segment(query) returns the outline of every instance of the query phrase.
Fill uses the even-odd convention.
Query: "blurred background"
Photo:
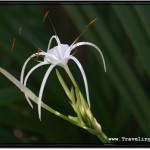
[[[107,73],[104,72],[102,61],[100,56],[96,50],[90,47],[86,46],[78,48],[75,57],[81,62],[86,74],[89,86],[92,113],[101,125],[103,130],[108,137],[150,137],[150,77],[150,69],[149,65],[150,61],[150,16],[150,5],[117,5],[113,4],[108,5],[100,4],[94,5],[82,4],[78,5],[72,4],[61,4],[57,5],[45,4],[13,4],[8,5],[0,4],[0,65],[19,80],[22,66],[26,59],[33,53],[37,52],[37,46],[46,51],[50,37],[54,35],[54,31],[48,19],[42,22],[44,14],[48,10],[50,11],[49,15],[54,25],[61,42],[65,44],[71,44],[83,30],[86,25],[95,18],[99,18],[84,34],[79,40],[91,42],[100,47],[105,58],[107,69]],[[34,104],[33,111],[28,104],[23,93],[7,79],[2,75],[0,75],[0,144],[26,143],[31,144],[44,143],[52,146],[57,144],[94,145],[101,144],[97,137],[62,119],[42,109],[42,122],[38,118],[37,106]],[[43,97],[43,101],[50,106],[60,112],[66,115],[74,114],[68,99],[63,90],[56,76],[54,69],[47,82]],[[29,79],[27,86],[34,92],[38,94],[41,83],[47,66],[35,70]],[[71,61],[69,61],[69,66],[85,96],[85,92],[82,77],[76,65]],[[67,75],[62,68],[57,67],[64,78],[66,82],[70,83]],[[27,67],[26,73],[38,62],[31,61]],[[15,46],[12,51],[12,44],[15,37]]]

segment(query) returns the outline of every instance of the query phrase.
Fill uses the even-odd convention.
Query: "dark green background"
[[[150,137],[150,71],[149,62],[150,64],[150,5],[124,4],[121,5],[109,4],[88,5],[84,4],[79,5],[71,4],[73,5],[62,4],[56,5],[30,4],[26,5],[13,3],[9,5],[0,5],[0,66],[4,68],[19,80],[22,66],[25,60],[33,53],[37,52],[37,46],[46,51],[49,39],[54,33],[51,25],[47,19],[43,24],[42,20],[45,12],[50,9],[50,15],[58,35],[62,43],[71,44],[83,30],[88,23],[95,18],[99,18],[86,32],[78,41],[88,41],[93,43],[100,47],[105,59],[108,73],[104,73],[103,66],[100,56],[96,50],[87,46],[80,47],[75,55],[81,63],[86,73],[88,81],[90,94],[92,112],[101,125],[104,132],[110,137]],[[38,118],[37,106],[34,104],[33,111],[28,104],[23,93],[18,89],[8,80],[2,74],[0,77],[0,143],[46,143],[53,144],[93,144],[100,143],[97,137],[61,119],[42,109],[42,122]],[[67,97],[59,83],[54,69],[46,85],[43,98],[44,102],[64,114],[73,114],[72,110]],[[38,69],[32,74],[28,82],[27,86],[37,94],[43,77],[47,68],[46,66]],[[69,61],[69,66],[84,94],[84,86],[81,75],[75,64]],[[57,67],[63,76],[66,82],[70,82],[63,68]],[[37,62],[31,61],[26,69],[29,70]],[[16,40],[14,51],[12,52],[11,48],[14,36]],[[19,34],[19,27],[22,26],[22,35]]]

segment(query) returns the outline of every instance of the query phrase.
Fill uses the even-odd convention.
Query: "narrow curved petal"
[[[53,39],[56,39],[57,44],[60,45],[61,44],[59,39],[58,36],[54,35],[50,38],[48,46],[47,51],[50,49],[51,45]]]
[[[27,98],[29,97],[25,95],[27,101],[33,110],[33,106],[29,98]]]
[[[71,47],[70,51],[72,51],[74,48],[85,45],[91,46],[98,50],[98,51],[100,54],[101,55],[104,67],[104,71],[106,72],[106,66],[105,61],[103,55],[101,51],[95,44],[88,42],[80,42],[75,44]]]
[[[49,63],[42,62],[38,64],[31,69],[26,76],[23,84],[24,84],[25,87],[27,82],[27,81],[29,77],[33,71],[41,66],[48,64]]]
[[[76,63],[80,70],[83,78],[86,92],[87,100],[87,101],[90,107],[90,105],[89,93],[88,86],[87,79],[84,71],[83,68],[80,63],[75,57],[71,56],[68,57],[71,59]]]
[[[35,66],[30,70],[26,76],[23,84],[24,84],[25,87],[27,82],[27,81],[32,72],[39,67],[43,65],[46,65],[46,63],[42,63],[44,62],[40,63]],[[29,98],[25,95],[26,98],[30,106],[33,108],[33,106]]]
[[[48,77],[52,70],[56,65],[51,65],[46,72],[41,85],[39,93],[38,104],[38,108],[39,118],[41,121],[41,102],[44,89],[45,85],[46,82]]]
[[[44,52],[39,52],[41,53],[36,53],[30,56],[25,62],[22,68],[20,79],[20,81],[23,85],[23,81],[25,69],[26,67],[28,62],[34,57],[38,55],[48,55]]]

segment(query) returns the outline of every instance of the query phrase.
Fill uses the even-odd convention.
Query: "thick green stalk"
[[[106,144],[110,144],[111,143],[108,138],[104,133],[102,130],[98,135],[97,133],[97,137],[102,141],[102,143]]]

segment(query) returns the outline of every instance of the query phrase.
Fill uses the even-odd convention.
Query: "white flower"
[[[96,45],[89,42],[79,42],[77,43],[73,42],[70,46],[66,44],[61,44],[59,39],[58,36],[55,35],[51,37],[49,42],[47,52],[42,51],[38,53],[36,53],[30,56],[25,62],[23,66],[20,79],[22,84],[23,84],[26,86],[27,81],[32,72],[36,69],[41,66],[51,64],[46,72],[41,85],[39,93],[38,104],[38,110],[40,120],[41,118],[41,103],[43,92],[47,79],[53,68],[57,65],[61,66],[64,68],[66,67],[69,59],[73,60],[76,63],[80,70],[84,81],[86,94],[88,104],[90,105],[89,93],[88,89],[88,85],[85,73],[80,63],[75,57],[71,55],[72,50],[79,46],[86,45],[93,47],[99,52],[102,58],[103,63],[105,72],[106,72],[106,68],[104,59],[103,55],[101,51]],[[24,79],[24,74],[27,63],[34,57],[36,57],[38,55],[44,56],[44,61],[42,62],[40,62],[30,70],[27,74],[25,78]],[[51,48],[51,44],[53,39],[55,39],[58,45],[53,48]],[[33,107],[28,97],[25,95],[27,100],[31,107]]]

